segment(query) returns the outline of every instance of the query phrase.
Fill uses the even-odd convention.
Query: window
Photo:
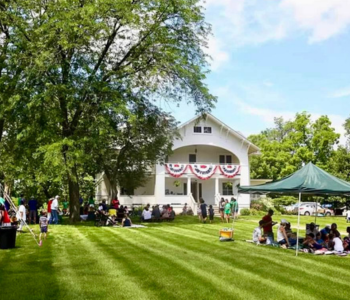
[[[219,163],[222,164],[232,164],[232,156],[230,155],[220,155],[219,158]]]
[[[196,163],[196,154],[189,154],[189,163]]]
[[[187,183],[184,183],[183,186],[183,194],[186,195],[187,195]]]
[[[194,133],[202,133],[202,127],[200,126],[194,126]]]
[[[223,183],[222,186],[223,195],[233,195],[233,186],[231,185],[229,185],[225,183]]]
[[[211,134],[212,132],[212,128],[210,127],[204,127],[204,133]]]
[[[225,164],[225,156],[224,155],[220,155],[219,158],[219,163],[221,164]]]

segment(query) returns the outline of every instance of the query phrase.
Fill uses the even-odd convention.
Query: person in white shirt
[[[266,243],[266,239],[262,234],[262,229],[264,222],[265,221],[261,220],[259,222],[259,226],[254,229],[253,234],[253,238],[252,238],[254,242],[258,244],[262,243]]]
[[[59,201],[59,196],[56,196],[54,200],[52,201],[51,208],[51,216],[52,218],[50,223],[53,224],[58,224],[58,214],[59,206],[58,199]]]
[[[17,218],[19,222],[19,226],[18,230],[21,231],[26,221],[26,209],[24,205],[24,201],[22,200],[21,200],[19,208],[17,214]]]
[[[346,214],[347,224],[350,220],[350,210],[347,210]]]
[[[146,222],[147,222],[151,221],[152,217],[152,213],[151,212],[148,208],[149,207],[145,207],[145,208],[142,213],[142,220]]]
[[[342,253],[344,250],[343,243],[341,239],[340,240],[340,235],[338,231],[337,233],[336,231],[335,236],[333,240],[334,246],[334,251],[339,252],[337,253]]]

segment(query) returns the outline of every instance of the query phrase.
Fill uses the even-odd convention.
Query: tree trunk
[[[69,196],[70,219],[70,223],[75,223],[80,221],[80,210],[79,195],[79,191],[78,176],[77,171],[75,167],[73,167],[70,174],[68,174],[68,178]]]
[[[3,133],[4,123],[4,119],[0,118],[0,143],[2,140]]]
[[[105,175],[109,182],[109,186],[108,191],[109,197],[108,201],[110,201],[116,197],[117,197],[118,193],[117,184],[117,180],[114,179],[115,175],[114,177],[112,173],[105,169]]]

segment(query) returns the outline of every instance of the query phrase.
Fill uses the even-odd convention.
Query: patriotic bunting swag
[[[198,178],[202,180],[207,180],[211,178],[215,172],[217,167],[212,165],[208,165],[194,164],[195,165],[190,165],[190,168],[193,174]]]
[[[187,165],[185,164],[165,164],[167,172],[172,176],[176,178],[181,177],[185,172],[187,168]]]
[[[221,174],[228,178],[232,178],[236,176],[239,172],[240,170],[240,166],[232,165],[220,165],[219,167]]]

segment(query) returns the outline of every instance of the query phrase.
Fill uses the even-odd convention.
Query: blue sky
[[[212,94],[218,96],[218,102],[212,113],[224,122],[245,135],[257,133],[266,128],[273,126],[273,119],[280,116],[290,120],[297,112],[308,111],[314,120],[325,113],[331,118],[333,126],[339,133],[344,134],[342,126],[346,118],[350,116],[350,0],[205,0],[207,22],[212,23],[213,35],[209,40],[207,52],[212,56],[211,69],[207,82]],[[179,108],[163,104],[164,108],[172,112],[179,121],[183,122],[193,117],[195,109],[182,104]]]

